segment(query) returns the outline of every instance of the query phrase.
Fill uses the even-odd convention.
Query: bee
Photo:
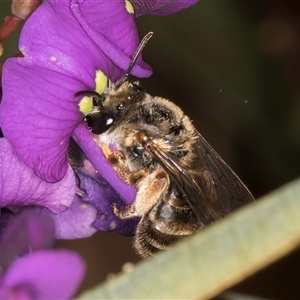
[[[114,214],[122,219],[140,218],[134,237],[134,248],[143,257],[148,257],[171,246],[176,242],[189,236],[221,219],[240,207],[255,200],[253,196],[239,178],[194,127],[191,121],[178,106],[166,99],[148,95],[138,81],[129,80],[130,72],[144,46],[153,34],[149,32],[143,39],[134,56],[125,77],[116,85],[110,84],[102,95],[92,91],[80,91],[73,96],[89,95],[93,98],[94,106],[91,112],[86,116],[86,120],[95,140],[101,148],[106,158],[113,166],[120,177],[129,184],[137,188],[136,198],[132,204],[121,210],[113,205]]]

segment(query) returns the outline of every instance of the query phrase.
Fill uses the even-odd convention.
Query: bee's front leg
[[[126,182],[130,184],[132,183],[130,181],[131,173],[125,165],[125,157],[124,153],[120,150],[112,151],[110,147],[105,144],[101,144],[101,148],[105,157],[108,161],[114,168],[118,174],[118,176]]]
[[[120,210],[113,204],[113,210],[116,216],[122,219],[132,218],[137,217],[141,217],[149,211],[153,207],[156,202],[164,196],[167,191],[169,184],[169,177],[166,172],[162,169],[158,169],[149,174],[145,173],[143,178],[138,181],[137,187],[138,189],[135,201],[131,205],[127,206],[124,210]],[[141,176],[141,171],[137,171],[138,174],[134,173],[130,176]]]

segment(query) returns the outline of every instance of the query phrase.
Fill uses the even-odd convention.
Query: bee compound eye
[[[92,132],[93,133],[98,135],[103,133],[106,131],[114,124],[115,120],[113,116],[111,114],[107,113],[100,113],[102,114],[90,115],[92,116],[87,116],[86,119],[88,126]]]

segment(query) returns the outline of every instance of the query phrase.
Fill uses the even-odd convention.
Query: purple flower
[[[83,116],[78,107],[78,99],[74,99],[73,94],[81,90],[94,90],[96,70],[100,70],[112,81],[118,80],[129,66],[131,56],[137,48],[139,40],[133,15],[127,12],[124,0],[110,1],[103,1],[96,5],[94,0],[76,1],[48,1],[43,3],[32,15],[25,24],[20,38],[19,45],[24,57],[10,59],[5,63],[3,73],[3,96],[0,113],[0,124],[5,137],[11,141],[21,159],[33,169],[37,175],[49,182],[54,182],[62,179],[67,169],[66,155],[70,138],[74,130],[83,120]],[[151,75],[151,69],[140,60],[131,73],[139,77],[145,77]]]
[[[148,14],[166,15],[193,5],[196,1],[129,1],[121,0],[96,2],[92,0],[47,0],[37,9],[25,23],[18,46],[25,57],[10,58],[4,65],[2,82],[3,94],[0,110],[0,125],[5,138],[0,139],[0,158],[3,162],[0,166],[1,189],[0,207],[27,205],[42,205],[58,215],[54,216],[57,236],[70,238],[87,236],[93,233],[95,228],[103,230],[113,230],[126,234],[132,234],[135,221],[127,223],[116,219],[111,209],[111,204],[116,203],[121,207],[132,202],[136,191],[119,179],[112,167],[105,159],[100,148],[94,141],[92,136],[83,120],[83,116],[78,107],[80,99],[72,96],[80,90],[97,90],[96,77],[97,71],[101,70],[111,82],[115,82],[123,76],[139,43],[138,33],[135,24],[135,17]],[[86,192],[81,197],[75,196],[75,180],[67,160],[67,153],[71,136],[73,137],[83,151],[93,167],[88,171],[84,168],[80,169],[81,188]],[[151,68],[139,58],[131,73],[138,77],[146,77],[151,75]],[[92,168],[96,169],[103,178],[92,176]]]
[[[71,251],[61,250],[40,250],[26,255],[16,260],[4,273],[0,281],[0,299],[32,299],[36,300],[49,299],[69,299],[74,295],[83,278],[84,270],[84,265],[82,259],[75,253]]]
[[[28,208],[16,215],[10,214],[4,225],[1,217],[1,224],[2,230],[1,234],[0,255],[0,262],[3,271],[0,278],[0,299],[68,299],[74,295],[83,278],[85,267],[81,258],[74,252],[63,250],[56,251],[46,249],[53,245],[54,239],[54,225],[51,217],[44,213],[39,208]]]

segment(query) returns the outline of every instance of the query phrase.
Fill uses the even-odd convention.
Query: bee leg
[[[122,165],[125,163],[123,163],[125,158],[123,152],[119,150],[113,151],[112,151],[108,145],[102,143],[101,148],[105,157],[114,167],[119,167],[117,166]]]
[[[113,204],[113,210],[116,216],[122,219],[125,219],[137,217],[141,217],[149,211],[155,204],[159,199],[161,199],[166,192],[169,185],[169,178],[166,172],[162,169],[158,169],[153,172],[139,181],[138,190],[135,201],[131,205],[127,206],[124,210],[120,210]]]
[[[131,174],[128,180],[128,183],[133,186],[136,187],[138,187],[141,182],[149,175],[150,175],[151,171],[149,170],[142,170],[132,173]]]
[[[115,169],[121,179],[130,184],[131,184],[130,180],[131,174],[129,170],[125,167],[125,158],[124,153],[120,150],[112,151],[108,145],[104,144],[100,146],[102,147],[101,148],[105,157]]]

